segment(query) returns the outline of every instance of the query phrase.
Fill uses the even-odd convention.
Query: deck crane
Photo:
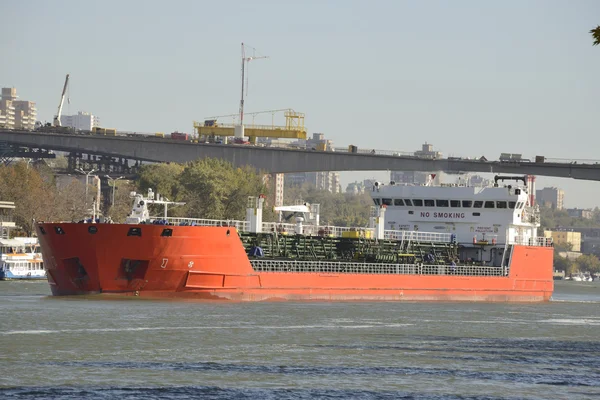
[[[242,54],[242,63],[241,72],[242,76],[241,89],[241,93],[240,108],[239,112],[240,116],[240,126],[244,127],[243,126],[244,106],[244,85],[247,84],[247,77],[245,77],[245,70],[247,69],[247,65],[250,61],[260,59],[265,59],[269,56],[254,56],[246,57],[245,47],[244,43],[241,44]],[[253,53],[257,51],[252,47]],[[241,128],[242,132],[243,134],[243,128]]]
[[[60,117],[61,117],[63,105],[67,88],[69,79],[69,74],[67,74],[66,77],[58,109],[57,113],[54,117],[53,124],[54,127],[61,127]]]

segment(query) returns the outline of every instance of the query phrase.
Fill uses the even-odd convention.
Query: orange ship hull
[[[351,301],[362,300],[399,301],[454,301],[537,302],[550,300],[554,286],[552,271],[553,249],[548,247],[514,246],[508,276],[467,276],[445,275],[328,273],[318,272],[258,272],[254,270],[235,228],[229,227],[54,223],[39,223],[37,229],[49,282],[53,295],[100,294],[114,294],[150,297],[169,297],[199,299],[226,299],[240,301],[285,300],[332,300]],[[140,228],[140,235],[128,236],[132,227]],[[171,230],[171,236],[165,236],[165,230]]]

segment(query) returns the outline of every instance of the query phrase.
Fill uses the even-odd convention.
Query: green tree
[[[600,44],[600,25],[595,28],[591,30],[590,29],[590,34],[591,34],[594,40],[593,45],[595,46]]]
[[[58,156],[54,159],[50,159],[46,161],[47,165],[54,170],[61,170],[66,171],[68,168],[68,161],[67,157],[62,156]]]
[[[69,179],[62,179],[58,180],[56,190],[58,194],[55,197],[55,206],[60,216],[60,220],[74,221],[78,221],[84,218],[87,213],[85,206],[85,183],[78,179],[72,177]],[[90,184],[89,192],[94,194],[94,189]],[[91,204],[91,195],[89,195],[88,206]]]
[[[116,182],[114,201],[114,204],[109,207],[106,213],[107,216],[110,216],[113,221],[123,223],[128,215],[131,213],[133,200],[130,194],[134,189],[133,183],[125,180],[120,180]],[[111,200],[112,198],[112,191],[111,193]]]
[[[159,163],[144,165],[141,169],[136,183],[137,189],[145,195],[148,189],[152,189],[154,193],[165,197],[171,201],[184,201],[183,198],[184,189],[181,183],[180,177],[184,170],[184,165],[175,163]],[[168,210],[170,216],[184,216],[184,211],[180,208],[172,208]],[[163,206],[154,206],[150,205],[150,212],[154,215],[163,213]],[[123,209],[111,217],[115,220],[122,218]]]
[[[335,194],[322,190],[318,190],[313,186],[309,184],[305,184],[301,186],[286,187],[284,196],[286,204],[293,204],[299,200],[310,203],[316,204],[320,204],[320,225],[330,225],[360,227],[364,227],[368,225],[370,207],[373,203],[368,194],[360,195],[345,194],[339,193]]]
[[[565,257],[562,257],[555,252],[554,258],[554,262],[553,264],[554,270],[560,271],[564,271],[567,275],[573,272],[572,269],[573,262]]]
[[[583,254],[576,259],[575,262],[577,265],[579,270],[583,272],[597,273],[600,272],[600,260],[597,256],[593,255]]]
[[[33,220],[54,220],[60,218],[60,211],[57,207],[56,189],[53,182],[46,182],[35,167],[26,162],[20,162],[10,166],[0,166],[0,199],[4,201],[11,201],[15,202],[15,209],[13,213],[14,222],[18,226],[30,237],[33,232]]]
[[[166,197],[170,200],[175,201],[180,201],[182,188],[180,181],[180,177],[184,169],[184,165],[173,163],[158,163],[156,164],[150,164],[142,166],[137,181],[137,188],[145,193],[148,189],[152,189],[154,192]]]
[[[573,243],[556,243],[554,246],[554,252],[555,256],[560,255],[557,253],[564,252],[568,252],[572,251]]]
[[[600,212],[593,211],[591,219],[569,217],[567,210],[558,210],[542,207],[540,211],[541,217],[541,231],[546,230],[551,230],[556,229],[556,227],[576,228],[593,227],[600,227]]]
[[[268,192],[267,186],[263,182],[262,175],[257,173],[252,167],[234,168],[231,163],[217,159],[203,159],[188,163],[179,177],[179,184],[183,189],[180,199],[186,202],[185,212],[187,216],[217,219],[244,219],[248,196],[257,196]]]

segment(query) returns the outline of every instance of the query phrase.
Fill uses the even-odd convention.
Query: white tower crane
[[[67,74],[66,77],[58,109],[57,113],[54,117],[53,124],[54,127],[60,127],[61,125],[60,119],[62,112],[63,105],[68,84],[69,78],[69,74]]]

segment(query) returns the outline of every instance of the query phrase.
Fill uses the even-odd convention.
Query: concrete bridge
[[[0,141],[25,147],[68,152],[75,152],[133,159],[154,162],[173,162],[182,163],[207,157],[224,159],[238,166],[250,165],[260,170],[271,173],[309,172],[314,171],[352,171],[387,170],[410,171],[444,171],[449,173],[470,172],[520,174],[528,174],[542,176],[565,177],[584,180],[600,180],[600,164],[557,163],[509,162],[447,159],[426,159],[413,156],[402,156],[313,151],[242,145],[203,144],[159,138],[116,136],[100,136],[0,130]]]

